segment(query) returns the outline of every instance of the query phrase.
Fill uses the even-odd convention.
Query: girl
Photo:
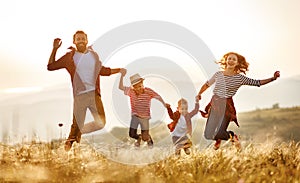
[[[210,102],[206,107],[204,112],[200,111],[203,117],[208,117],[205,128],[204,133],[205,138],[208,139],[215,140],[214,149],[218,149],[221,144],[221,140],[226,140],[230,139],[238,150],[241,146],[237,136],[233,131],[227,131],[228,126],[230,121],[234,121],[238,127],[239,125],[237,121],[236,112],[232,98],[236,93],[239,88],[243,85],[259,86],[264,85],[273,81],[280,77],[280,72],[277,70],[271,78],[261,80],[257,80],[249,78],[244,75],[248,69],[249,64],[243,56],[234,52],[230,52],[225,54],[222,59],[218,62],[221,66],[222,70],[215,73],[201,88],[198,94],[199,98],[201,98],[201,94],[208,89],[211,85],[215,83],[215,85],[212,98]]]

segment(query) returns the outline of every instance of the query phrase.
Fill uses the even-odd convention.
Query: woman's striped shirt
[[[224,98],[229,98],[235,95],[238,89],[243,85],[260,86],[260,80],[257,80],[249,78],[244,75],[240,74],[237,74],[232,76],[228,76],[224,75],[222,71],[218,71],[207,81],[207,85],[210,86],[215,83],[215,89],[214,87],[213,93],[218,96]]]

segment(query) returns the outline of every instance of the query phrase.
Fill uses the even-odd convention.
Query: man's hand
[[[51,54],[49,58],[48,65],[49,65],[55,62],[55,59],[56,53],[58,49],[61,45],[62,43],[60,38],[55,38],[53,42],[53,48]],[[52,70],[49,68],[48,66],[48,70]]]
[[[53,48],[56,49],[57,49],[61,46],[62,42],[60,38],[56,38],[55,40],[54,38],[53,44]]]

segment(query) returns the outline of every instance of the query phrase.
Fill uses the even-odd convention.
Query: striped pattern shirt
[[[129,87],[125,87],[124,94],[129,96],[130,97],[131,111],[132,115],[136,115],[141,118],[150,119],[151,117],[150,112],[151,100],[152,98],[156,98],[157,100],[161,96],[151,89],[146,87],[144,89],[144,93],[137,95],[133,88]]]
[[[207,85],[210,86],[215,83],[215,87],[213,91],[214,94],[220,97],[225,98],[229,98],[235,95],[238,89],[243,85],[258,86],[259,88],[260,84],[260,80],[257,80],[249,78],[244,75],[240,74],[237,74],[232,76],[228,76],[224,75],[222,71],[218,71],[207,81]]]

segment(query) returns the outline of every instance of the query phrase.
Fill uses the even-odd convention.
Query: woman
[[[237,136],[234,132],[227,130],[229,122],[234,121],[238,127],[239,125],[237,121],[236,112],[232,98],[236,93],[239,88],[243,85],[259,86],[264,85],[273,81],[280,77],[280,72],[276,71],[272,77],[267,79],[259,80],[252,79],[245,76],[245,74],[248,69],[249,64],[243,56],[234,52],[230,52],[225,54],[222,59],[218,62],[221,66],[222,70],[215,73],[201,88],[198,94],[200,98],[202,93],[208,89],[211,85],[215,84],[213,92],[213,96],[210,103],[205,107],[205,112],[201,111],[202,116],[208,118],[206,124],[204,135],[206,139],[215,140],[214,149],[218,149],[221,144],[221,140],[226,140],[231,139],[234,145],[240,150],[241,146]]]

